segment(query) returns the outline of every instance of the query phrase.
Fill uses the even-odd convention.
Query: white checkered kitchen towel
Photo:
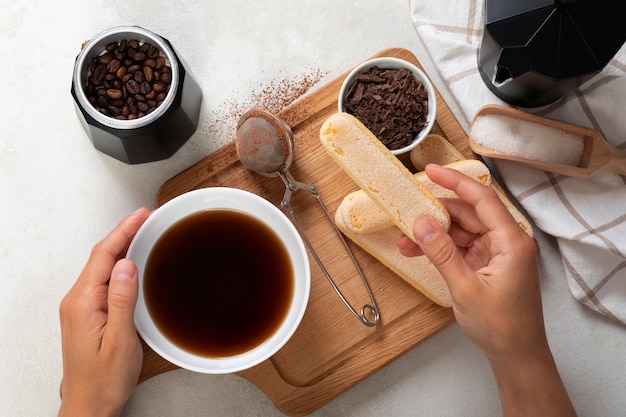
[[[615,174],[599,174],[589,179],[584,180],[543,172],[504,161],[494,161],[506,185],[541,230],[556,237],[570,289],[574,297],[588,307],[610,318],[626,324],[626,177]],[[447,86],[467,119],[471,120],[480,107],[488,103],[506,104],[490,92],[479,75],[477,64],[477,50],[482,38],[484,0],[441,0],[437,1],[411,0],[411,16],[416,29]],[[626,46],[622,48],[601,72],[563,99],[551,105],[528,111],[543,116],[596,129],[611,143],[621,149],[626,149]]]

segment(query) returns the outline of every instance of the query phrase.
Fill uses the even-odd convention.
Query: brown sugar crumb
[[[366,73],[358,74],[355,81],[348,90],[344,103],[347,112],[353,115],[358,119],[390,150],[398,149],[409,145],[426,124],[426,120],[428,112],[428,94],[424,85],[413,76],[412,72],[407,69],[381,69],[375,66]]]

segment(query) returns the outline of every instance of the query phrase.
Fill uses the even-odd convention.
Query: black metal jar
[[[120,26],[105,30],[86,42],[76,59],[73,76],[71,90],[77,114],[89,138],[96,149],[112,157],[129,164],[145,163],[169,158],[192,136],[197,127],[202,97],[201,90],[182,60],[168,40],[146,29],[136,26]],[[93,60],[103,54],[107,45],[131,39],[142,43],[147,43],[159,50],[159,55],[165,58],[166,63],[171,69],[171,80],[169,84],[169,90],[160,105],[151,112],[131,120],[121,120],[101,112],[88,98],[86,92]]]

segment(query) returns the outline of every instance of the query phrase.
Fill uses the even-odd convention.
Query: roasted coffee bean
[[[128,66],[127,71],[128,73],[132,73],[133,74],[136,72],[141,70],[143,68],[138,64],[134,64],[130,66]]]
[[[108,101],[106,97],[104,96],[98,96],[96,102],[98,107],[108,107]]]
[[[108,89],[106,92],[106,94],[110,99],[117,100],[122,98],[122,91],[118,89]]]
[[[107,72],[106,70],[106,66],[103,64],[99,64],[101,65],[97,65],[93,73],[93,79],[95,83],[101,83],[105,76]]]
[[[107,52],[98,57],[98,62],[105,65],[109,63],[114,57],[113,53]]]
[[[149,105],[147,103],[143,102],[139,102],[137,105],[138,109],[143,112],[145,112],[149,109]]]
[[[153,46],[151,44],[147,50],[147,54],[149,58],[156,58],[158,55],[159,57],[159,50]]]
[[[108,108],[109,112],[113,115],[116,116],[121,114],[121,109],[118,108],[110,105]]]
[[[133,56],[132,54],[132,59],[136,62],[141,62],[145,61],[146,57],[146,54],[143,52],[136,52]]]
[[[145,79],[143,71],[135,71],[134,74],[134,80],[138,83],[143,83]]]
[[[119,60],[115,59],[113,59],[108,63],[106,65],[107,71],[110,73],[116,73],[120,67],[121,64]]]
[[[147,81],[143,81],[140,86],[140,90],[143,95],[145,95],[149,93],[152,89],[151,85]]]
[[[139,92],[140,84],[135,81],[134,79],[131,79],[124,83],[129,93],[133,95],[137,94]]]
[[[167,66],[167,61],[157,48],[150,44],[136,39],[131,39],[107,44],[102,54],[92,60],[89,67],[85,92],[90,103],[103,114],[120,119],[132,120],[143,116],[152,112],[162,104],[166,97],[172,81],[171,67]]]
[[[126,75],[127,69],[127,67],[123,66],[119,66],[121,67],[116,71],[116,77],[119,79],[124,79],[122,78]]]
[[[143,68],[143,72],[145,80],[150,83],[153,81],[153,71],[151,67],[146,65]]]

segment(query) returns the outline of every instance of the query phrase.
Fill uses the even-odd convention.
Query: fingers
[[[138,274],[136,266],[132,260],[126,259],[121,259],[115,265],[112,271],[108,289],[108,311],[107,334],[115,335],[116,340],[122,340],[125,338],[133,338],[136,332],[133,317],[138,295]]]
[[[504,227],[517,226],[514,220],[495,192],[489,187],[485,186],[457,171],[436,165],[430,163],[425,169],[427,174],[432,181],[456,193],[462,202],[450,200],[445,204],[452,217],[464,228],[475,233],[483,233],[487,230],[493,230]],[[473,215],[468,211],[466,203],[473,208]]]
[[[84,284],[101,285],[108,281],[115,262],[124,255],[132,239],[149,215],[149,211],[145,208],[141,208],[124,219],[102,240],[93,247],[89,260],[83,272],[79,278]]]
[[[452,291],[452,288],[462,282],[464,277],[473,272],[463,259],[463,256],[448,233],[437,224],[429,220],[424,219],[416,221],[413,227],[413,232],[423,254],[428,257],[432,264],[437,268]]]

